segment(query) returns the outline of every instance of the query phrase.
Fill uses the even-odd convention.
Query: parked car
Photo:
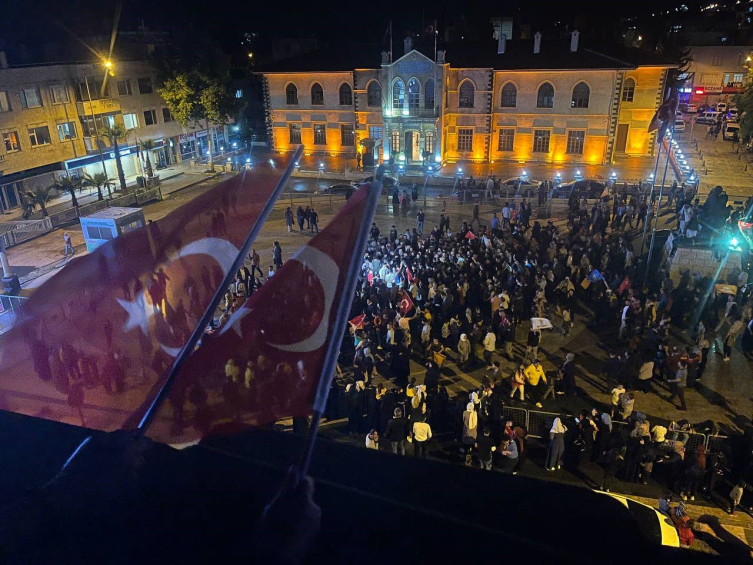
[[[595,199],[600,198],[606,189],[606,184],[600,180],[592,179],[583,179],[559,184],[552,189],[551,198],[570,198],[573,191],[577,190],[579,199],[587,198],[588,199]]]
[[[728,123],[724,126],[722,135],[725,140],[737,141],[739,138],[740,126],[736,123]]]
[[[538,194],[538,189],[542,182],[541,181],[520,177],[512,177],[500,183],[501,192],[511,192],[516,195],[524,196],[528,198]]]
[[[637,522],[640,529],[649,543],[672,547],[679,547],[680,545],[678,532],[671,519],[654,508],[645,504],[624,496],[597,491],[593,491],[611,497],[619,502],[624,506]]]
[[[739,120],[739,113],[737,108],[730,108],[727,113],[727,118],[728,122],[737,123]]]
[[[723,113],[727,111],[728,107],[727,103],[723,102],[719,102],[715,106],[716,111],[721,112]]]
[[[723,113],[713,110],[709,110],[698,114],[696,119],[696,123],[701,124],[714,124],[719,120]]]
[[[393,177],[386,175],[382,177],[383,188],[393,189],[394,188],[399,187],[399,180]],[[356,185],[359,186],[365,184],[370,183],[374,181],[374,175],[365,178],[357,182]]]
[[[340,184],[335,184],[323,189],[317,190],[314,194],[321,195],[344,195],[348,199],[359,188],[356,185],[348,183],[342,183]]]
[[[694,113],[698,112],[698,106],[694,104],[688,103],[682,103],[684,104],[679,104],[679,108],[682,112],[687,113]]]
[[[681,133],[685,132],[686,125],[684,120],[680,117],[676,117],[674,128],[674,132],[677,133]]]

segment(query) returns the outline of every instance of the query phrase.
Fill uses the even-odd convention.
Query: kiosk
[[[135,229],[142,227],[146,224],[142,208],[118,207],[111,207],[93,213],[80,219],[88,253],[92,252],[98,247],[106,242]]]

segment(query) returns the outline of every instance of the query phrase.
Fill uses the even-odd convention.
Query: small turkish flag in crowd
[[[405,291],[402,291],[402,297],[400,303],[400,310],[403,315],[407,314],[414,308],[414,304],[411,298],[409,293]]]
[[[343,328],[334,327],[336,313],[346,292],[344,281],[353,263],[360,265],[363,259],[356,248],[359,230],[365,215],[371,186],[364,186],[353,195],[328,226],[306,244],[267,282],[236,310],[216,333],[205,337],[202,344],[184,364],[156,418],[148,429],[147,436],[166,443],[183,443],[197,440],[213,432],[269,423],[285,417],[302,417],[311,413],[319,378],[330,378],[322,373],[329,342],[340,339]]]
[[[0,336],[0,409],[106,431],[135,427],[162,385],[170,366],[209,305],[269,200],[276,193],[289,159],[274,158],[272,162],[232,177],[159,220],[115,238],[88,255],[71,260],[66,267],[39,288],[24,306],[23,316],[10,331]]]
[[[464,237],[467,239],[471,240],[475,240],[477,237],[472,231],[468,231],[465,235]]]

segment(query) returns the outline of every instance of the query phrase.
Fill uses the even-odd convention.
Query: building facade
[[[364,60],[352,60],[352,69],[324,63],[324,55],[312,54],[285,62],[283,68],[262,72],[271,148],[283,153],[303,145],[305,153],[351,156],[361,152],[366,166],[383,160],[423,167],[465,161],[494,163],[498,161],[605,164],[620,156],[644,156],[653,154],[654,138],[646,129],[662,98],[671,63],[631,52],[632,59],[579,49],[577,31],[568,42],[542,40],[540,34],[532,41],[507,41],[504,37],[480,46],[448,46],[433,53],[414,48],[411,38],[404,41],[404,55],[394,60],[383,51],[380,66],[363,64]]]
[[[117,179],[115,155],[109,142],[98,134],[108,125],[119,123],[128,130],[127,137],[118,143],[121,160],[126,178],[143,175],[144,154],[138,150],[138,142],[149,140],[155,143],[150,158],[154,170],[204,154],[208,151],[207,130],[183,127],[174,120],[167,106],[156,91],[156,77],[148,61],[118,61],[105,81],[105,68],[100,64],[64,64],[11,67],[0,55],[0,204],[0,211],[21,207],[21,193],[38,185],[48,185],[61,175],[79,175],[106,172],[110,178]],[[227,143],[227,134],[222,125],[211,128],[217,151]]]
[[[750,70],[753,59],[753,46],[695,46],[690,48],[691,62],[688,69],[688,77],[680,93],[681,101],[686,102],[712,104],[723,102],[729,103],[734,95],[740,93],[750,81]]]

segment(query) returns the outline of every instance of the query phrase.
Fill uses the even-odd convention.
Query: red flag
[[[358,316],[349,321],[349,323],[353,328],[355,330],[363,329],[364,325],[364,321],[366,316],[365,314],[362,314]]]
[[[413,309],[414,305],[412,301],[409,293],[405,291],[402,291],[402,298],[400,304],[400,310],[403,315],[407,314],[409,312]]]
[[[413,275],[409,267],[406,266],[406,276],[409,283],[413,281]]]
[[[311,240],[244,304],[232,314],[223,327],[204,339],[203,343],[189,358],[176,378],[169,395],[147,433],[156,440],[171,443],[194,441],[215,431],[268,423],[285,417],[309,415],[323,367],[328,344],[334,335],[338,340],[342,329],[332,326],[343,294],[346,275],[353,262],[361,263],[362,257],[355,257],[359,229],[364,218],[370,186],[364,186],[352,196],[331,223]]]
[[[72,260],[63,270],[39,288],[24,307],[24,318],[0,339],[0,409],[108,431],[134,427],[160,387],[170,366],[204,312],[276,188],[288,163],[288,159],[274,158],[272,162],[228,179],[160,220],[116,238],[88,255]]]
[[[471,231],[469,231],[465,234],[465,238],[470,240],[474,240],[477,238],[475,234]]]

